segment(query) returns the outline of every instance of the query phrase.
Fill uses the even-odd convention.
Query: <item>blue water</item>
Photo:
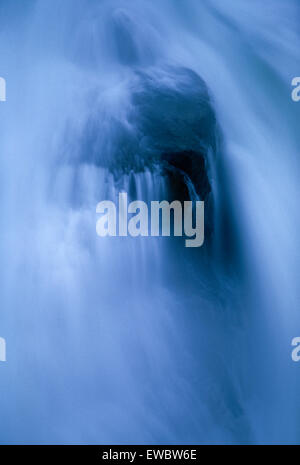
[[[300,73],[299,1],[201,0],[130,0],[36,0],[16,1],[0,0],[0,73],[7,81],[7,102],[0,102],[1,133],[0,146],[1,259],[0,300],[0,336],[7,340],[7,362],[0,364],[0,443],[5,444],[296,444],[300,442],[299,398],[300,368],[291,358],[291,339],[299,334],[299,156],[299,105],[291,100],[291,79]],[[96,234],[96,204],[103,199],[115,200],[122,189],[133,199],[151,200],[184,198],[192,192],[206,204],[206,238],[202,249],[185,249],[183,240],[176,238],[99,238]]]

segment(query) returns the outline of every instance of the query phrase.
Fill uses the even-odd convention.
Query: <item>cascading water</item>
[[[0,443],[103,443],[116,444],[299,443],[298,367],[290,360],[290,342],[299,329],[297,275],[299,269],[297,185],[299,134],[297,130],[298,107],[289,96],[291,78],[299,73],[298,2],[226,0],[179,1],[113,0],[34,0],[26,2],[0,2],[0,73],[7,79],[8,99],[0,108],[2,124],[1,146],[1,300],[0,335],[6,337],[9,359],[1,367],[0,404]],[[116,200],[120,191],[127,192],[130,200],[186,200],[195,197],[205,200],[205,244],[199,249],[186,249],[182,238],[154,237],[97,237],[95,205],[103,199]]]

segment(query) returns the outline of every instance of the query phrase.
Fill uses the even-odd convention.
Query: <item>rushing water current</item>
[[[30,0],[14,2],[0,0],[0,74],[7,82],[7,102],[0,102],[0,202],[1,206],[0,333],[7,343],[7,362],[0,364],[0,443],[71,444],[212,444],[300,443],[300,367],[291,360],[291,339],[300,335],[299,278],[299,105],[291,100],[291,78],[300,74],[299,0]],[[205,203],[205,240],[202,248],[185,248],[183,238],[155,237],[98,237],[96,233],[96,206],[102,199],[116,200],[122,190],[134,201],[202,199]]]

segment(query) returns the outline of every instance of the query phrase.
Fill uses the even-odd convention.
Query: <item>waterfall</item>
[[[300,10],[297,0],[278,1],[158,0],[34,0],[0,5],[0,73],[6,81],[6,102],[0,102],[2,130],[0,143],[1,209],[1,300],[0,335],[6,339],[6,362],[1,364],[0,403],[1,418],[0,443],[7,444],[237,444],[299,443],[298,367],[291,359],[291,341],[299,329],[297,276],[299,269],[298,237],[299,222],[298,193],[299,106],[290,98],[290,81],[300,70],[298,22]],[[187,249],[181,237],[98,237],[96,233],[96,204],[102,200],[116,200],[120,191],[127,192],[130,200],[205,200],[205,242],[200,249]]]

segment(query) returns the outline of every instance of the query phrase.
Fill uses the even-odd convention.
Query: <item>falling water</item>
[[[0,73],[7,81],[7,101],[0,103],[1,123],[1,300],[0,333],[7,342],[7,362],[1,365],[0,406],[1,412],[0,443],[206,444],[299,443],[298,367],[290,359],[290,341],[299,332],[297,273],[300,258],[296,248],[299,223],[297,182],[299,137],[297,130],[299,107],[290,99],[290,81],[300,71],[298,26],[300,10],[297,0],[274,1],[192,0],[181,1],[112,0],[31,0],[24,2],[0,2]],[[205,200],[206,241],[200,250],[185,248],[182,238],[154,237],[100,237],[96,236],[96,204],[103,199],[116,200],[120,191],[127,191],[131,200],[188,199],[193,195]]]

